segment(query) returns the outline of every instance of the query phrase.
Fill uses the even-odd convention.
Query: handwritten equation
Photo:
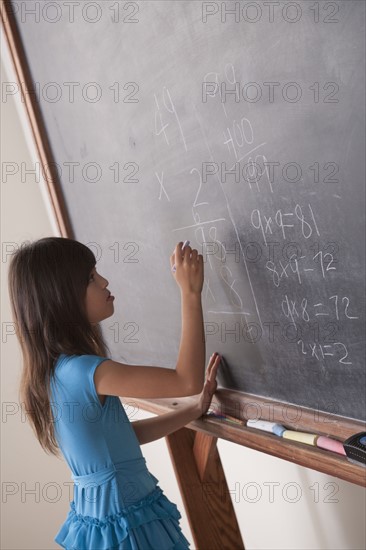
[[[227,63],[222,72],[216,71],[203,74],[203,82],[213,82],[217,84],[217,122],[220,109],[223,119],[221,134],[213,135],[194,105],[192,109],[210,159],[205,165],[206,173],[202,173],[199,165],[187,167],[187,189],[194,189],[187,212],[187,222],[171,229],[175,233],[182,233],[181,240],[189,238],[194,246],[200,247],[207,260],[210,272],[205,271],[203,295],[208,302],[207,313],[221,315],[238,315],[246,324],[248,316],[257,317],[263,329],[261,316],[267,311],[266,304],[262,302],[262,313],[256,293],[262,294],[261,285],[265,279],[272,284],[275,292],[273,296],[281,308],[275,314],[277,318],[282,316],[295,325],[299,322],[308,323],[312,320],[322,318],[331,320],[352,322],[359,319],[359,315],[347,296],[333,293],[328,297],[324,297],[326,286],[318,286],[315,293],[319,295],[319,299],[299,294],[300,289],[309,287],[309,281],[335,282],[338,273],[337,244],[323,245],[314,239],[322,238],[322,219],[317,206],[305,199],[295,201],[291,207],[287,198],[285,207],[271,208],[268,198],[273,197],[272,204],[279,201],[274,184],[273,165],[263,151],[267,143],[258,139],[253,124],[246,113],[234,118],[229,114],[233,107],[220,100],[221,81],[234,86],[238,81],[233,63]],[[243,212],[249,232],[257,234],[257,238],[272,255],[272,259],[262,259],[260,275],[248,269],[243,232],[243,221],[239,224],[233,213],[237,204],[231,203],[213,152],[213,146],[218,147],[226,159],[225,171],[236,171],[239,164],[245,161],[250,190],[258,191],[257,199],[251,194],[251,201],[257,200],[258,204],[246,211],[243,201]],[[177,108],[175,96],[165,85],[154,94],[154,137],[163,142],[166,148],[173,148],[181,155],[187,154],[191,149],[184,126],[184,118]],[[346,344],[338,339],[329,343],[307,342],[302,338],[294,340],[301,357],[325,362],[331,360],[346,365],[352,365]],[[154,172],[159,188],[158,201],[165,200],[176,207],[170,197],[166,185],[166,175],[164,169]],[[299,245],[294,253],[285,258],[273,253],[273,238],[277,238],[280,242]],[[240,262],[227,263],[227,245],[221,235],[227,235],[230,230],[230,248],[239,248]],[[338,170],[338,166],[329,162],[324,164],[324,168],[333,172],[323,181],[333,184],[339,181],[331,178]],[[215,178],[216,196],[222,196],[221,204],[211,200],[213,180],[207,185],[208,175]],[[314,181],[319,182],[320,164],[316,162],[309,167],[314,174]],[[245,285],[250,291],[249,295],[241,289],[243,270],[237,266],[243,266],[246,277]],[[301,241],[310,243],[305,254],[299,253]],[[226,303],[215,294],[217,288],[224,289]],[[292,287],[297,289],[292,298],[289,291]],[[220,215],[209,215],[220,208]],[[235,202],[242,200],[239,190]],[[265,166],[258,174],[258,165]],[[261,196],[267,197],[262,205]]]

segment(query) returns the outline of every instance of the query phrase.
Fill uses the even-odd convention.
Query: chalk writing
[[[156,93],[154,96],[156,106],[155,111],[155,135],[158,136],[163,133],[167,145],[170,145],[166,130],[170,125],[168,122],[164,124],[163,121],[163,112],[166,117],[170,115],[173,115],[178,126],[181,137],[185,150],[188,151],[187,146],[181,123],[174,104],[170,92],[164,85],[162,93],[162,107],[161,109]]]
[[[277,210],[274,216],[262,214],[258,208],[251,211],[251,223],[254,228],[261,231],[265,244],[267,244],[267,234],[272,235],[280,230],[280,234],[285,241],[288,238],[289,228],[294,228],[295,224],[300,227],[302,235],[305,239],[309,239],[315,231],[319,236],[320,234],[311,205],[308,204],[308,222],[306,219],[302,207],[297,203],[293,212],[284,212],[280,209]],[[295,223],[288,223],[292,221]]]
[[[342,355],[338,360],[339,363],[347,365],[351,365],[353,362],[344,360],[348,357],[348,353],[346,345],[342,342],[336,342],[333,344],[325,344],[321,345],[320,343],[306,343],[300,338],[297,343],[301,345],[301,353],[310,357],[315,357],[319,361],[327,356],[335,357],[339,357],[339,355]],[[327,349],[333,351],[324,351]]]
[[[329,317],[334,315],[337,320],[344,319],[357,319],[360,317],[353,315],[351,315],[349,310],[350,300],[347,296],[340,297],[337,295],[333,295],[328,298],[328,303],[319,302],[317,303],[309,303],[308,299],[304,297],[301,300],[297,298],[293,300],[289,298],[286,293],[281,303],[281,307],[283,314],[294,322],[296,318],[300,318],[306,322],[309,322],[312,317]]]

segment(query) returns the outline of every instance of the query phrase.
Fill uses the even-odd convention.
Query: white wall
[[[17,395],[21,363],[20,347],[13,333],[7,287],[8,251],[25,241],[58,234],[44,187],[41,182],[37,183],[30,176],[23,184],[19,174],[1,182],[1,238],[2,242],[1,287],[2,344],[1,355],[1,393],[2,405],[1,442],[2,518],[1,548],[11,550],[60,548],[52,540],[67,515],[70,497],[70,473],[65,463],[44,453],[35,438],[28,423],[20,415]],[[365,493],[364,489],[332,477],[220,440],[218,446],[246,549],[343,549],[356,550],[365,548]],[[2,168],[7,162],[26,163],[27,168],[34,167],[36,156],[22,102],[18,95],[1,103],[1,148]],[[164,439],[142,446],[149,469],[160,480],[160,484],[167,496],[177,504],[182,514],[182,529],[194,546],[184,509]],[[15,82],[15,76],[3,36],[1,46],[1,82]],[[141,411],[133,419],[149,417],[154,415]]]

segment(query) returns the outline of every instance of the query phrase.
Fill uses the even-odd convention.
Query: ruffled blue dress
[[[98,365],[109,358],[92,355],[69,355],[61,354],[56,361],[55,374],[51,381],[51,404],[54,417],[55,435],[61,451],[72,472],[73,485],[73,498],[68,515],[54,539],[62,547],[69,550],[186,550],[190,548],[189,542],[182,532],[179,523],[181,516],[176,505],[167,498],[158,484],[158,479],[149,472],[140,445],[130,421],[118,396],[107,396],[102,406],[95,387],[94,373]]]

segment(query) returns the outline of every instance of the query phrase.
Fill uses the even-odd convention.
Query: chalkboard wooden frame
[[[223,500],[216,491],[216,497],[209,500],[214,508],[217,526],[213,526],[208,510],[197,509],[197,495],[204,490],[204,483],[210,479],[210,486],[226,483],[216,445],[217,438],[221,438],[345,480],[366,487],[366,469],[349,462],[345,457],[311,446],[278,438],[274,435],[244,427],[237,427],[220,421],[202,417],[166,438],[180,487],[195,541],[199,548],[211,541],[210,548],[234,547],[244,548],[230,499]],[[322,434],[344,439],[355,433],[366,430],[366,424],[353,419],[269,399],[255,395],[220,388],[216,393],[213,404],[222,411],[242,419],[258,416],[258,410],[262,419],[280,422],[296,430]],[[63,237],[76,238],[73,232],[57,172],[52,168],[55,164],[41,110],[34,94],[25,94],[25,104],[30,124],[41,163],[49,168],[46,183],[60,233]],[[4,0],[1,9],[1,18],[19,82],[25,82],[28,89],[32,89],[32,78],[18,28],[8,0]],[[175,399],[135,400],[136,404],[149,411],[160,414],[179,408],[192,398]],[[227,518],[220,524],[222,517]]]
[[[366,469],[348,461],[346,457],[312,446],[280,438],[272,434],[241,426],[236,426],[221,420],[205,416],[191,423],[187,427],[197,432],[201,432],[230,441],[333,476],[361,486],[366,486]],[[261,419],[285,424],[289,429],[319,434],[343,440],[355,433],[365,431],[365,423],[348,418],[273,400],[256,395],[219,388],[215,394],[212,405],[215,410],[229,414],[241,420],[256,418],[259,410]],[[192,398],[185,398],[147,400],[138,398],[133,400],[136,405],[153,413],[160,414],[176,410],[189,403]]]
[[[47,176],[45,179],[60,234],[71,238],[75,238],[70,224],[61,187],[55,162],[53,158],[45,124],[40,107],[36,99],[35,94],[29,93],[23,95],[27,113],[38,155],[42,166],[47,166]],[[27,90],[33,90],[33,83],[25,51],[17,24],[9,1],[6,0],[1,3],[0,10],[2,24],[11,54],[19,85],[25,82]]]

